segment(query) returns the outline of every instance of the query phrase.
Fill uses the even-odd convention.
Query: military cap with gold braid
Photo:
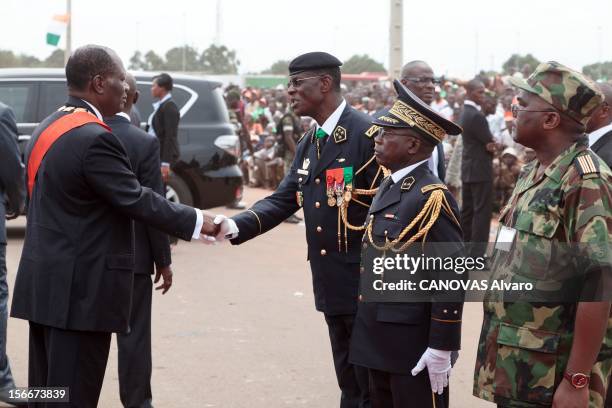
[[[392,107],[383,111],[371,122],[376,126],[398,128],[410,128],[417,132],[435,145],[441,142],[447,134],[456,135],[462,133],[462,128],[453,122],[446,119],[432,109],[396,79],[394,85],[398,96]],[[442,212],[445,212],[454,223],[459,227],[459,222],[455,216],[444,192],[448,188],[443,184],[430,184],[421,188],[422,194],[429,196],[424,206],[416,216],[402,231],[396,239],[390,241],[385,236],[385,242],[381,245],[375,243],[372,233],[374,218],[373,215],[366,227],[366,233],[370,242],[376,249],[384,251],[389,250],[396,252],[404,251],[407,247],[419,240],[425,243],[429,231]],[[413,178],[405,190],[409,190],[414,182]],[[415,232],[409,237],[408,235],[411,231]]]
[[[392,107],[384,110],[374,119],[372,123],[377,126],[383,127],[404,128],[410,128],[416,131],[430,141],[435,145],[441,142],[447,134],[452,135],[459,135],[462,131],[461,127],[439,115],[413,93],[409,90],[398,80],[394,80],[394,86],[398,96]]]

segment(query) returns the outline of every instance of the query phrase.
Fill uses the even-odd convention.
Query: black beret
[[[430,140],[434,144],[441,142],[446,135],[457,135],[462,132],[462,128],[453,122],[444,118],[440,115],[404,86],[397,78],[394,82],[394,86],[398,96],[393,106],[388,109],[382,110],[373,121],[373,124],[381,127],[412,128]]]
[[[292,60],[289,65],[289,75],[294,75],[302,72],[320,69],[341,67],[342,63],[339,59],[328,53],[324,52],[309,52],[301,55]]]

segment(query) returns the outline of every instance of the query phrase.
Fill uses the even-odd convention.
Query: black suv
[[[167,197],[172,200],[203,209],[232,203],[242,198],[242,174],[237,164],[240,153],[240,143],[230,122],[220,83],[197,77],[173,74],[174,84],[172,95],[180,110],[181,118],[179,125],[178,138],[180,149],[180,156],[168,184]],[[64,104],[67,98],[67,91],[64,71],[60,69],[27,69],[0,69],[0,101],[12,107],[15,113],[18,124],[20,148],[23,150],[33,131],[40,121]],[[141,96],[137,104],[144,126],[153,109],[150,89],[154,73],[134,73]]]

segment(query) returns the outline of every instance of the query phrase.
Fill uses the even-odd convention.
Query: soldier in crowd
[[[373,122],[380,129],[375,139],[375,151],[377,162],[391,171],[391,175],[384,180],[370,207],[367,230],[362,247],[377,254],[387,251],[394,256],[394,251],[402,251],[403,246],[413,242],[418,246],[426,242],[442,242],[458,251],[462,249],[462,235],[458,217],[459,211],[454,199],[445,186],[428,168],[428,159],[436,146],[441,143],[446,134],[457,135],[462,129],[437,113],[396,80],[394,84],[399,97],[391,108],[380,113]],[[372,408],[403,408],[408,407],[431,408],[448,406],[448,380],[451,368],[451,352],[460,349],[462,304],[442,302],[428,303],[392,303],[360,302],[353,331],[350,362],[369,368]],[[412,228],[418,220],[420,227]]]
[[[602,96],[594,84],[579,73],[556,62],[541,63],[527,80],[513,78],[512,83],[519,88],[518,103],[511,108],[516,121],[516,142],[535,150],[536,159],[526,166],[509,201],[500,214],[500,228],[492,260],[492,280],[499,276],[507,281],[532,283],[538,290],[532,299],[527,292],[517,301],[508,298],[511,294],[502,290],[495,296],[487,295],[484,305],[484,319],[478,348],[473,392],[476,396],[497,403],[499,407],[556,407],[580,407],[603,408],[608,379],[612,368],[609,344],[603,342],[610,310],[606,296],[583,300],[584,289],[592,284],[607,285],[610,273],[610,250],[612,215],[610,207],[612,174],[607,165],[589,149],[584,133],[586,124],[594,109],[602,102]],[[560,299],[548,297],[554,295],[554,290],[567,282],[576,282],[578,297]],[[575,255],[576,246],[580,252],[579,260]]]
[[[270,230],[300,209],[304,210],[309,259],[312,272],[316,309],[324,313],[328,327],[337,379],[341,390],[341,408],[369,408],[368,374],[365,368],[352,365],[348,360],[349,346],[357,305],[360,252],[363,227],[371,198],[382,176],[382,170],[375,161],[373,146],[373,128],[370,117],[347,105],[340,92],[340,61],[332,55],[321,52],[312,52],[297,57],[290,63],[288,91],[292,111],[299,116],[311,116],[317,123],[298,142],[295,158],[289,172],[273,194],[256,203],[247,211],[221,221],[221,230],[217,240],[229,233],[233,245],[241,244]]]
[[[495,211],[499,211],[503,207],[510,197],[515,186],[523,163],[519,159],[516,150],[511,147],[506,147],[499,157],[493,160],[494,186],[494,192],[495,196],[494,203],[494,207]]]

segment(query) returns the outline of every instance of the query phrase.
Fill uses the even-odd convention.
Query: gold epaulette
[[[381,127],[377,125],[372,125],[365,133],[365,134],[368,138],[372,138],[378,131]]]
[[[375,243],[372,234],[372,230],[374,221],[374,217],[371,218],[367,228],[368,239],[375,248],[381,251],[391,250],[395,252],[400,252],[404,251],[411,245],[418,240],[422,238],[422,244],[426,242],[427,235],[429,231],[440,216],[442,210],[444,210],[455,224],[459,226],[459,222],[455,216],[444,192],[448,188],[443,184],[433,184],[424,187],[420,190],[424,193],[431,192],[423,207],[413,220],[402,231],[397,238],[391,241],[385,236],[385,242],[382,246]],[[406,239],[409,232],[415,228],[418,223],[418,229],[411,237]]]
[[[584,152],[586,153],[576,156],[576,160],[574,162],[576,168],[582,178],[587,176],[599,174],[599,167],[598,163],[594,160],[588,152]]]
[[[433,190],[441,189],[444,190],[448,190],[447,186],[444,184],[431,184],[421,188],[421,192],[424,194],[425,194]]]

